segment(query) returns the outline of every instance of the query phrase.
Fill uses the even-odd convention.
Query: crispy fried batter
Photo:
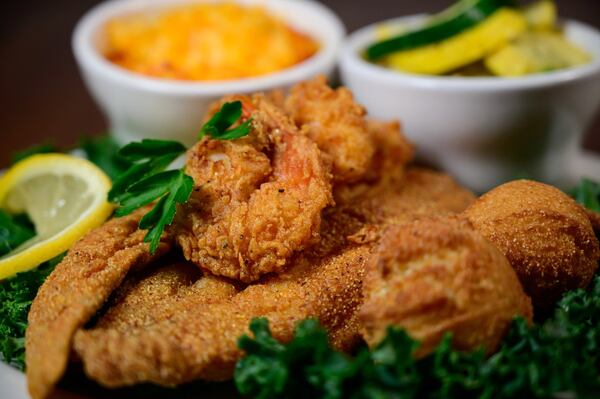
[[[328,86],[325,77],[321,76],[310,81],[300,83],[293,87],[285,103],[286,112],[291,115],[297,124],[307,131],[310,138],[316,142],[320,149],[331,156],[333,163],[333,176],[335,182],[353,182],[362,178],[367,172],[371,164],[375,151],[375,147],[368,133],[364,108],[354,102],[352,94],[347,88],[341,88],[334,90]]]
[[[72,247],[68,254],[41,287],[31,307],[26,334],[26,356],[28,388],[33,399],[45,398],[64,373],[67,363],[73,334],[90,319],[106,300],[114,289],[118,287],[131,269],[150,263],[170,249],[171,245],[169,239],[164,238],[154,256],[150,256],[148,244],[143,243],[144,232],[137,230],[137,223],[146,210],[142,210],[122,219],[115,219],[90,233]]]
[[[395,224],[412,220],[417,217],[460,213],[473,203],[476,198],[471,192],[461,187],[448,175],[423,168],[411,167],[406,169],[402,168],[395,169],[385,174],[381,180],[374,184],[363,183],[341,189],[336,191],[336,207],[346,209],[351,212],[359,214],[367,224]]]
[[[114,294],[107,306],[107,310],[97,322],[95,328],[107,329],[112,328],[121,331],[126,331],[133,327],[144,327],[169,318],[173,315],[185,310],[190,307],[198,307],[231,299],[239,290],[230,282],[221,278],[209,275],[205,276],[189,262],[181,261],[172,261],[165,259],[164,263],[141,271],[128,277]]]
[[[375,152],[371,166],[363,179],[367,181],[377,181],[383,177],[390,176],[394,179],[398,179],[407,164],[413,160],[414,154],[414,147],[408,140],[401,130],[400,124],[396,121],[385,122],[369,119],[367,122],[367,126],[370,137],[375,146]],[[396,173],[389,173],[392,171],[396,171]]]
[[[225,142],[205,138],[189,151],[186,172],[194,179],[196,188],[189,202],[181,208],[175,227],[176,237],[186,257],[207,272],[251,283],[267,273],[281,271],[293,254],[306,248],[318,241],[322,210],[332,202],[329,168],[324,162],[316,145],[299,133],[294,125],[280,111],[261,96],[240,97],[244,108],[244,118],[252,118],[253,126],[251,134],[246,138]]]
[[[460,350],[473,350],[481,346],[490,353],[496,348],[515,315],[521,315],[531,320],[532,312],[530,299],[525,295],[514,271],[500,251],[474,230],[468,221],[454,217],[424,219],[401,225],[390,226],[384,233],[380,243],[367,265],[364,286],[365,302],[359,315],[364,327],[364,337],[371,346],[377,344],[384,336],[389,325],[401,326],[414,338],[422,342],[416,354],[423,357],[436,347],[446,332],[453,332],[453,345]]]
[[[466,216],[481,233],[496,245],[506,256],[518,275],[526,291],[531,296],[535,307],[547,308],[556,302],[564,292],[577,288],[587,287],[597,268],[600,255],[599,245],[587,215],[583,208],[568,196],[554,187],[531,181],[522,180],[505,184],[494,189],[481,197],[466,211]]]
[[[402,133],[399,124],[395,122],[382,122],[374,120],[368,120],[367,127],[372,142],[375,146],[375,152],[371,166],[367,173],[362,177],[361,181],[352,184],[339,184],[334,187],[334,196],[336,205],[345,204],[350,204],[365,196],[378,197],[387,192],[397,190],[403,182],[406,167],[413,157],[413,147]]]
[[[92,329],[79,331],[75,339],[75,349],[83,361],[86,372],[93,379],[108,386],[119,386],[145,382],[151,382],[163,385],[174,385],[197,379],[221,380],[231,378],[234,365],[241,355],[236,346],[237,337],[246,332],[250,320],[255,317],[264,316],[269,318],[275,336],[283,341],[290,340],[296,323],[307,317],[317,317],[328,330],[333,344],[342,349],[348,349],[356,343],[358,338],[358,323],[356,311],[362,300],[361,286],[363,275],[363,264],[374,242],[366,240],[358,245],[345,237],[356,235],[375,213],[380,219],[401,217],[400,213],[407,213],[404,218],[412,218],[411,204],[419,213],[421,203],[430,203],[429,211],[437,200],[439,213],[452,212],[456,205],[447,199],[455,195],[464,196],[465,192],[445,176],[423,170],[414,170],[407,173],[406,187],[389,189],[379,202],[373,197],[365,205],[356,202],[358,213],[350,207],[330,208],[325,211],[321,230],[321,240],[319,244],[296,255],[289,270],[279,276],[265,278],[229,297],[237,288],[224,281],[213,277],[221,292],[228,292],[212,303],[198,302],[199,293],[190,294],[190,287],[196,287],[207,278],[185,279],[185,284],[173,283],[172,278],[164,278],[148,283],[143,279],[136,286],[151,285],[156,292],[173,291],[170,295],[177,297],[177,304],[156,308],[163,296],[148,301],[145,289],[123,289],[117,294],[118,304],[109,310]],[[389,205],[387,215],[375,210],[384,202],[406,205],[397,209]],[[165,281],[166,289],[157,287],[158,281]],[[439,191],[444,192],[448,198],[439,197]],[[148,306],[139,305],[140,302],[151,302]],[[427,190],[434,185],[438,190]]]
[[[191,285],[177,287],[178,303],[164,307],[164,312],[148,305],[138,309],[124,304],[145,301],[144,290],[127,291],[122,302],[107,314],[111,322],[105,322],[103,316],[95,328],[80,331],[75,337],[74,348],[83,361],[86,373],[95,380],[106,386],[120,386],[148,382],[164,385],[175,385],[198,379],[223,380],[231,378],[235,363],[242,355],[236,344],[238,337],[245,333],[252,318],[261,316],[269,318],[275,336],[282,341],[290,341],[296,323],[307,317],[317,317],[329,331],[333,344],[343,349],[353,346],[358,340],[358,329],[354,315],[360,302],[363,264],[369,250],[368,246],[352,248],[330,247],[331,254],[323,258],[304,254],[296,259],[292,268],[282,275],[261,280],[229,298],[224,295],[210,303],[204,300],[208,295],[188,292],[194,287],[199,291],[207,289],[206,277],[200,278]],[[219,280],[212,285],[219,285],[218,292],[235,292],[235,286]]]

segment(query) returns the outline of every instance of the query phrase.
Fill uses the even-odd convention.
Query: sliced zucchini
[[[520,76],[535,73],[546,72],[586,64],[591,60],[591,56],[564,38],[559,32],[528,32],[520,37],[513,43],[508,45],[486,58],[485,65],[493,74],[500,76]]]
[[[402,71],[424,74],[444,74],[472,63],[483,58],[487,55],[506,45],[527,30],[527,24],[523,14],[511,8],[504,8],[498,10],[483,22],[471,29],[444,41],[412,50],[397,52],[388,56],[383,60],[382,64],[388,67]]]
[[[378,42],[368,47],[365,54],[367,59],[374,61],[379,59],[386,55],[399,51],[408,50],[427,45],[447,39],[471,28],[482,22],[500,8],[514,5],[514,0],[462,0],[453,6],[431,18],[427,24],[423,28]]]
[[[522,9],[529,26],[533,30],[551,30],[555,28],[557,23],[557,9],[553,0],[540,0]]]

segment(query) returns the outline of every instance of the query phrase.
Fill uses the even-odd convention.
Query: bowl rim
[[[71,45],[76,60],[83,72],[102,76],[118,84],[145,91],[183,96],[219,96],[230,93],[263,91],[271,88],[288,86],[335,65],[346,30],[340,18],[331,10],[319,2],[308,0],[230,0],[242,4],[258,4],[277,13],[277,9],[288,7],[300,8],[313,15],[318,15],[327,21],[327,26],[320,27],[324,37],[320,40],[320,48],[313,56],[297,64],[276,72],[255,77],[225,80],[203,81],[194,81],[169,79],[147,76],[126,69],[108,61],[92,43],[93,36],[109,19],[131,12],[141,12],[145,9],[171,8],[180,5],[196,3],[218,2],[218,0],[109,0],[100,3],[88,10],[78,21],[72,34]],[[288,21],[293,21],[295,14],[290,12]],[[277,4],[276,9],[272,4]]]
[[[374,31],[383,24],[408,23],[415,23],[425,18],[428,14],[415,14],[381,21],[365,26],[351,33],[344,42],[340,51],[340,67],[342,71],[342,75],[350,73],[360,74],[372,80],[384,83],[388,85],[398,85],[445,91],[454,91],[458,90],[467,91],[505,91],[556,86],[600,74],[600,48],[590,63],[581,66],[540,74],[506,78],[500,77],[467,77],[423,75],[393,70],[371,63],[360,57],[359,52],[370,42]],[[595,36],[600,43],[600,31],[590,25],[571,19],[561,19],[561,24],[570,29],[574,29]]]

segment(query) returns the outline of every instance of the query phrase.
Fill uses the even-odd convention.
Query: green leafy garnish
[[[22,244],[35,236],[35,230],[31,223],[23,216],[14,217],[5,212],[0,209],[0,257],[2,257]]]
[[[49,144],[39,144],[18,152],[13,155],[11,164],[15,164],[33,155],[49,153],[59,152],[57,148],[53,145]]]
[[[128,191],[129,187],[139,182],[143,179],[157,174],[167,169],[174,160],[186,151],[186,147],[178,142],[146,139],[140,142],[135,142],[123,147],[118,154],[133,164],[114,181],[111,189],[108,194],[108,197],[111,202],[119,203],[129,196]]]
[[[0,360],[4,361],[21,370],[25,369],[25,330],[27,326],[27,317],[31,304],[37,293],[38,289],[62,258],[61,256],[45,263],[33,270],[18,274],[14,277],[0,282]]]
[[[152,201],[153,199],[160,198],[155,207],[141,219],[139,224],[140,228],[149,230],[144,240],[151,243],[151,251],[153,254],[157,247],[164,229],[173,222],[176,211],[176,205],[185,203],[189,198],[193,190],[194,182],[192,178],[188,176],[181,170],[164,172],[151,176],[130,187],[128,193],[133,196],[138,195],[136,198],[130,197],[125,200],[123,207],[116,213],[120,216],[132,212],[134,206],[138,208]]]
[[[577,290],[567,293],[558,304],[554,316],[539,325],[529,326],[525,320],[516,318],[497,353],[488,358],[482,350],[469,353],[452,350],[452,337],[448,334],[432,354],[416,361],[412,354],[419,345],[399,328],[389,328],[385,339],[374,349],[362,348],[354,358],[336,351],[328,344],[324,330],[313,320],[304,321],[297,326],[294,338],[289,344],[281,344],[271,336],[266,319],[253,319],[250,328],[255,337],[243,336],[238,343],[247,355],[237,363],[234,382],[241,394],[256,398],[325,398],[384,399],[391,398],[414,399],[497,399],[522,398],[595,398],[600,396],[600,277],[596,277],[590,290]]]
[[[230,129],[231,126],[239,120],[242,115],[242,104],[240,100],[223,104],[222,108],[203,126],[200,132],[199,139],[203,138],[206,134],[214,139],[223,140],[230,140],[240,138],[249,134],[251,123],[251,119],[247,120],[236,127]]]
[[[154,207],[140,222],[140,228],[149,230],[144,241],[150,243],[150,250],[153,254],[158,247],[162,233],[167,225],[171,224],[174,218],[177,204],[184,203],[188,200],[193,188],[193,179],[180,170],[166,171],[170,164],[178,157],[186,151],[186,147],[178,142],[146,139],[140,142],[135,142],[123,147],[118,154],[133,165],[115,180],[112,188],[108,194],[108,200],[120,205],[116,212],[116,216],[125,216],[140,208],[158,200]]]
[[[120,147],[112,137],[108,136],[98,136],[100,137],[86,138],[82,139],[80,145],[81,149],[85,152],[87,159],[89,160],[105,172],[113,181],[130,167],[132,163],[118,153]]]
[[[139,224],[140,228],[148,230],[145,241],[150,243],[150,250],[153,254],[158,247],[163,230],[173,222],[178,204],[183,204],[187,202],[194,188],[194,182],[192,178],[185,174],[183,170],[167,170],[174,160],[186,151],[186,147],[179,142],[171,141],[145,139],[140,142],[133,142],[120,149],[117,154],[132,165],[115,180],[111,189],[108,194],[108,200],[120,206],[116,211],[116,216],[125,216],[142,207],[157,201],[152,210],[141,219]],[[224,103],[220,110],[202,127],[200,136],[208,135],[214,139],[223,140],[231,140],[247,135],[250,130],[249,120],[232,129],[229,128],[238,121],[242,114],[242,106],[240,101]]]
[[[600,212],[600,203],[599,199],[600,193],[600,185],[588,179],[584,178],[577,187],[574,188],[571,192],[572,197],[578,202],[587,208],[591,210],[596,212]]]

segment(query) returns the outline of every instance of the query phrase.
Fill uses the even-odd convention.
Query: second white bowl
[[[519,78],[422,76],[394,71],[368,62],[361,57],[361,52],[377,38],[377,24],[366,27],[352,34],[342,48],[340,65],[342,80],[354,93],[357,100],[366,106],[371,115],[379,118],[400,120],[408,137],[414,142],[421,157],[455,175],[460,181],[476,190],[481,191],[522,175],[561,185],[571,179],[571,163],[578,152],[581,139],[600,103],[600,31],[576,21],[567,21],[564,26],[567,37],[593,55],[594,59],[590,64],[581,67]],[[424,16],[414,16],[385,21],[384,25],[419,22]]]

